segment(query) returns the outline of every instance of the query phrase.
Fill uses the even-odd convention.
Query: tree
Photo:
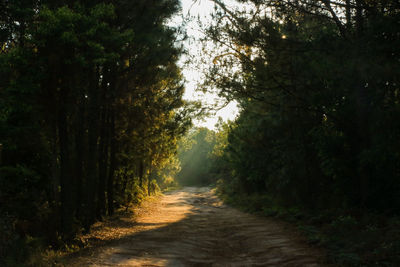
[[[232,10],[221,1],[214,1],[217,7],[214,17],[214,24],[207,29],[208,41],[213,41],[218,48],[210,53],[214,64],[210,67],[204,87],[218,88],[221,96],[237,99],[242,108],[242,113],[236,122],[237,126],[229,132],[228,145],[225,151],[231,167],[234,171],[232,182],[239,181],[236,190],[243,190],[248,193],[260,190],[273,194],[278,200],[289,205],[302,205],[310,209],[332,207],[398,212],[398,186],[389,188],[397,179],[397,142],[392,137],[398,136],[398,131],[386,118],[398,118],[398,97],[395,93],[398,89],[398,41],[395,36],[399,26],[393,23],[398,19],[397,2],[387,1],[238,1],[238,8]],[[384,168],[385,176],[383,180],[381,172]],[[252,7],[240,6],[242,2]],[[383,136],[389,137],[384,142]]]
[[[206,128],[193,128],[186,137],[182,139],[179,145],[178,156],[180,161],[181,169],[176,178],[179,183],[183,185],[208,185],[215,182],[214,178],[211,173],[212,163],[210,159],[215,143],[215,132],[212,131]]]
[[[112,215],[115,209],[122,205],[132,190],[146,191],[149,174],[154,170],[162,169],[174,155],[177,148],[177,141],[191,124],[191,114],[186,109],[182,97],[184,86],[177,62],[184,49],[177,44],[178,29],[166,26],[166,22],[179,10],[179,1],[173,0],[153,1],[72,1],[22,1],[2,1],[0,15],[0,95],[0,143],[4,146],[0,180],[0,200],[1,204],[0,215],[8,215],[10,227],[25,219],[30,224],[24,234],[46,236],[50,242],[57,243],[57,232],[66,240],[70,240],[83,226],[87,231],[93,223],[106,215]],[[49,229],[37,230],[35,225],[50,225]],[[123,184],[140,186],[142,188],[120,188]]]

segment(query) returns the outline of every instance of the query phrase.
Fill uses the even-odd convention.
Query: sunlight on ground
[[[288,266],[288,263],[297,263],[289,266],[321,266],[318,262],[321,254],[316,250],[312,250],[289,229],[271,220],[250,215],[224,205],[210,188],[185,187],[183,189],[166,194],[157,202],[145,203],[143,207],[135,213],[136,220],[130,228],[137,229],[131,233],[112,242],[105,242],[85,258],[78,258],[74,265],[69,264],[68,266],[191,266]]]
[[[160,247],[160,240],[170,235],[175,236],[175,232],[173,226],[179,224],[193,214],[191,202],[192,192],[176,192],[168,197],[164,197],[162,202],[156,205],[152,202],[146,203],[139,209],[135,215],[136,219],[135,226],[129,228],[134,230],[119,237],[119,239],[129,238],[129,242],[120,244],[108,249],[103,256],[107,263],[120,266],[145,266],[149,265],[154,266],[176,266],[177,262],[176,259],[169,259],[168,255],[157,255],[158,251],[165,249],[169,249],[173,248],[174,253],[184,253],[186,247],[180,243],[177,245],[170,242],[166,248],[165,244]],[[136,244],[133,246],[130,244]],[[174,254],[173,257],[177,256]]]

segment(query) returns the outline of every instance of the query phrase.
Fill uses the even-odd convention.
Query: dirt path
[[[281,223],[247,214],[226,206],[221,203],[209,188],[196,188],[188,187],[181,190],[165,194],[158,202],[149,203],[143,207],[135,218],[135,222],[126,220],[124,224],[119,223],[118,229],[110,225],[108,232],[102,227],[100,240],[96,246],[72,261],[68,266],[323,266],[320,263],[321,253],[310,248],[292,231],[284,227]]]

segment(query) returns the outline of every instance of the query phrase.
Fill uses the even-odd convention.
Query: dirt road
[[[290,230],[281,223],[247,214],[222,204],[209,188],[196,188],[188,187],[181,190],[165,194],[160,200],[147,204],[141,208],[134,221],[125,220],[123,224],[119,222],[117,226],[102,227],[100,240],[96,247],[74,259],[68,266],[321,266],[320,261],[321,255],[319,251],[309,248],[294,231]]]

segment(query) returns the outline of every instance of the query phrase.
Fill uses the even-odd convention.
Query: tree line
[[[190,106],[182,100],[184,87],[177,61],[184,51],[180,41],[182,29],[167,26],[167,22],[180,9],[178,0],[99,1],[14,0],[0,2],[0,142],[2,146],[0,173],[0,259],[12,253],[25,253],[22,248],[27,236],[45,238],[47,243],[57,244],[61,240],[71,240],[76,233],[89,229],[93,222],[113,213],[118,208],[151,193],[158,184],[173,183],[173,175],[181,182],[188,178],[190,183],[217,183],[221,192],[231,197],[259,195],[265,203],[318,214],[312,218],[320,224],[325,220],[336,248],[346,247],[342,240],[356,235],[354,225],[364,220],[360,236],[375,238],[379,244],[362,260],[355,260],[362,246],[374,243],[359,238],[354,246],[357,253],[342,252],[343,263],[357,262],[361,265],[371,263],[399,262],[396,220],[387,221],[378,218],[393,218],[400,214],[400,119],[399,99],[400,69],[400,4],[391,0],[282,0],[243,0],[232,2],[213,0],[216,6],[212,20],[205,30],[204,60],[208,52],[211,61],[202,86],[204,91],[217,89],[220,97],[237,101],[242,109],[235,122],[220,123],[218,132],[200,128],[189,131],[189,137],[181,139],[190,126],[195,106]],[[336,220],[324,217],[326,213],[335,214]],[[217,48],[208,51],[210,40]],[[341,228],[342,232],[332,232],[333,227]],[[371,214],[378,214],[374,221]]]
[[[394,239],[396,224],[393,219],[400,214],[400,123],[400,23],[400,6],[398,1],[362,0],[316,1],[294,0],[274,1],[270,0],[226,1],[214,0],[216,7],[211,24],[206,31],[205,47],[209,47],[208,43],[212,41],[217,48],[208,55],[210,63],[203,86],[205,91],[217,88],[220,96],[239,102],[241,112],[236,121],[223,124],[217,134],[218,141],[211,158],[215,165],[211,173],[218,179],[220,191],[232,198],[237,199],[241,196],[247,201],[247,206],[260,204],[260,208],[276,205],[288,209],[314,214],[312,224],[327,229],[327,237],[336,251],[347,248],[344,240],[353,238],[353,248],[340,252],[341,263],[356,266],[394,264],[400,261],[397,254],[399,243]],[[253,194],[259,196],[262,203],[251,203]],[[383,251],[369,247],[381,247]]]
[[[238,1],[248,4],[242,9],[229,8],[221,1],[214,1],[219,8],[214,15],[214,22],[208,29],[208,38],[218,46],[219,56],[212,55],[214,63],[210,67],[204,88],[217,87],[221,96],[238,100],[242,109],[237,120],[228,127],[227,145],[224,150],[225,161],[235,173],[235,179],[226,181],[238,190],[246,192],[262,191],[271,193],[285,203],[301,204],[311,209],[324,209],[328,207],[354,207],[361,209],[399,213],[400,203],[399,185],[400,149],[398,139],[400,135],[399,112],[400,43],[399,6],[398,1]]]
[[[88,230],[93,223],[106,215],[112,215],[118,207],[149,193],[156,187],[156,179],[162,182],[162,177],[158,176],[175,153],[177,142],[191,124],[190,114],[182,97],[184,86],[181,71],[176,62],[184,51],[180,39],[185,38],[181,28],[166,26],[170,18],[179,11],[180,5],[178,0],[103,1],[99,0],[83,1],[17,0],[0,2],[0,142],[3,146],[0,179],[0,224],[5,227],[0,229],[0,259],[13,249],[19,250],[15,234],[44,237],[53,243],[59,239],[69,240],[81,229]]]

